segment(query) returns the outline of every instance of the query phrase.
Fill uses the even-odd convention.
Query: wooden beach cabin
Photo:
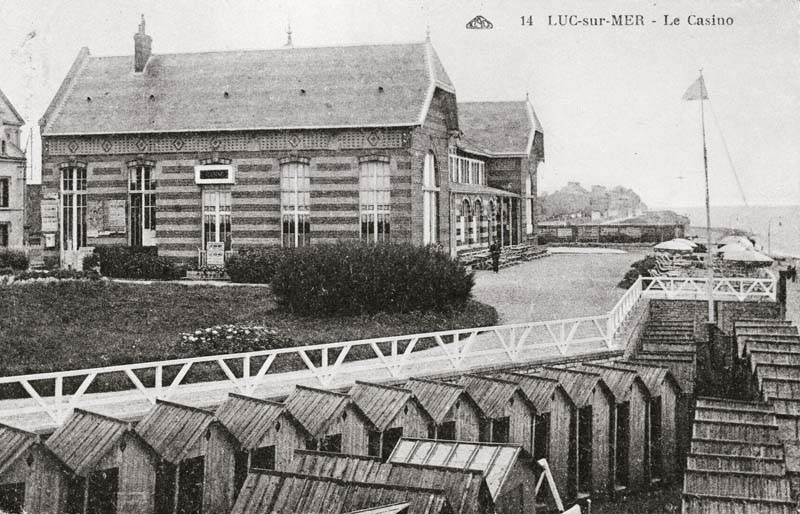
[[[615,413],[612,419],[616,453],[614,457],[615,467],[615,490],[627,489],[637,490],[649,485],[649,421],[648,417],[650,398],[646,385],[637,372],[622,368],[598,364],[581,364],[581,368],[598,373],[613,392],[615,399]]]
[[[237,494],[245,480],[248,470],[252,468],[289,470],[295,449],[305,447],[305,442],[308,438],[308,434],[302,426],[288,411],[283,404],[232,393],[225,402],[217,408],[216,416],[219,421],[237,441],[238,449],[235,460],[234,490]]]
[[[180,404],[159,400],[138,424],[135,431],[156,451],[161,460],[155,473],[155,514],[190,514],[228,512],[233,504],[236,492],[234,488],[235,458],[239,446],[234,436],[215,418],[213,413],[206,410]]]
[[[559,491],[564,497],[574,497],[577,493],[577,445],[575,439],[577,414],[575,404],[558,380],[517,373],[502,373],[501,378],[517,383],[527,397],[534,405],[536,412],[533,430],[532,455],[536,462],[543,457],[547,460]],[[570,434],[567,438],[564,434]]]
[[[577,411],[576,432],[574,438],[577,451],[577,477],[576,481],[579,494],[589,494],[593,496],[605,496],[613,491],[613,456],[615,451],[612,427],[614,407],[614,395],[599,374],[575,369],[567,369],[552,367],[544,367],[533,370],[530,374],[556,380],[562,385],[576,405]]]
[[[403,388],[365,382],[356,381],[356,385],[350,390],[349,395],[355,403],[373,424],[375,429],[369,432],[368,449],[368,455],[378,456],[386,460],[401,437],[413,437],[418,438],[427,437],[433,425],[433,420],[410,390]]]
[[[66,486],[69,476],[69,471],[42,443],[39,435],[6,425],[0,424],[0,511],[11,514],[34,513],[55,514],[64,510],[66,497]]]
[[[375,457],[359,456],[302,450],[295,451],[294,469],[295,473],[335,478],[347,481],[374,483],[384,483],[397,486],[413,486],[429,488],[441,487],[446,495],[454,514],[494,514],[494,503],[481,471],[404,463],[386,463]]]
[[[536,413],[533,405],[516,382],[502,379],[468,374],[462,376],[458,383],[466,388],[468,394],[476,401],[482,412],[479,440],[483,442],[506,443],[519,443],[530,456],[533,452],[533,424]]]
[[[284,403],[288,411],[303,427],[309,435],[306,445],[307,449],[363,455],[368,453],[369,432],[376,429],[371,421],[355,403],[349,395],[298,385],[286,399]]]
[[[390,464],[413,464],[421,466],[476,470],[482,473],[495,505],[497,514],[513,514],[535,512],[534,492],[538,475],[538,468],[530,458],[526,456],[520,445],[510,444],[476,443],[452,441],[443,441],[402,438],[389,459]]]
[[[681,396],[680,386],[668,368],[634,362],[619,360],[610,364],[616,367],[636,371],[644,382],[650,395],[649,412],[649,419],[650,431],[649,435],[650,451],[650,479],[671,482],[679,478],[679,460],[677,446],[679,426],[678,419],[688,421],[683,413],[679,413],[679,404]]]
[[[66,496],[63,512],[70,514],[111,514],[115,513],[136,514],[151,514],[154,508],[155,471],[157,467],[158,457],[151,447],[136,434],[129,423],[111,417],[76,409],[66,422],[55,431],[46,442],[46,446],[71,473],[66,485]]]
[[[461,385],[445,382],[414,378],[406,382],[404,387],[412,391],[433,420],[434,424],[433,430],[427,435],[429,439],[470,441],[478,441],[481,415],[481,411],[476,402]]]
[[[454,514],[441,485],[428,488],[348,481],[328,477],[264,470],[254,470],[248,476],[231,514],[315,513],[342,514],[402,503],[408,503],[407,514]]]

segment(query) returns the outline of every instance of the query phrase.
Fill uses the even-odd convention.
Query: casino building
[[[157,247],[159,255],[202,264],[210,244],[230,252],[243,245],[303,245],[341,240],[438,244],[453,254],[487,246],[495,239],[505,246],[535,241],[536,168],[543,159],[543,132],[529,101],[457,103],[455,88],[429,40],[420,43],[351,46],[173,54],[155,54],[143,19],[134,38],[134,56],[96,57],[83,47],[40,122],[43,144],[43,230],[50,252],[68,262],[99,243]]]

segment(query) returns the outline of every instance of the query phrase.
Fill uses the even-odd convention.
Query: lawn
[[[107,282],[64,281],[60,283],[32,284],[0,287],[0,351],[4,356],[0,369],[0,376],[58,370],[76,369],[190,356],[179,343],[181,333],[221,324],[252,323],[272,327],[292,345],[305,345],[496,324],[497,315],[493,308],[473,301],[463,311],[451,313],[406,314],[327,318],[299,318],[277,310],[268,289],[260,287],[222,287],[160,283],[148,285]],[[275,371],[302,365],[298,360],[276,363]],[[200,370],[190,380],[214,379]],[[98,388],[114,387],[98,382]]]

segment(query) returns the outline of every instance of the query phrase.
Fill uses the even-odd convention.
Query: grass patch
[[[383,314],[324,318],[297,317],[278,310],[268,289],[260,287],[221,287],[167,283],[145,285],[108,282],[69,281],[58,283],[38,283],[0,287],[0,351],[4,357],[0,366],[0,375],[4,376],[105,366],[188,357],[180,344],[180,333],[222,324],[251,323],[271,327],[288,340],[289,346],[298,346],[491,325],[498,323],[495,308],[472,301],[462,310],[440,313]],[[226,375],[215,365],[193,366],[186,382],[224,379]],[[100,376],[90,392],[106,391],[129,386],[125,376]],[[287,357],[277,359],[270,370],[274,372],[305,368],[301,359]],[[353,350],[346,360],[375,357],[373,352]],[[169,380],[178,373],[178,368],[166,368],[164,379]],[[68,379],[64,387],[67,393],[79,384]],[[0,389],[0,396],[15,396],[20,392]],[[152,383],[153,377],[143,373],[140,377],[145,384]],[[252,364],[254,370],[262,363],[256,359]],[[321,360],[319,355],[311,355],[312,362]],[[332,351],[329,357],[332,362],[338,354]],[[431,344],[426,342],[416,347],[421,349]]]

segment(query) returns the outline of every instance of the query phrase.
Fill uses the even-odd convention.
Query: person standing
[[[489,249],[492,260],[492,268],[495,274],[499,272],[499,261],[501,253],[501,247],[496,241],[491,244]]]

